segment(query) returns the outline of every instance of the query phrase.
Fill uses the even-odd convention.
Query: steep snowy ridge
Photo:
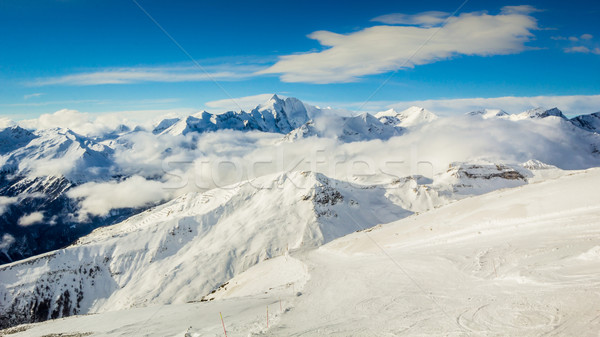
[[[0,297],[5,299],[0,306],[4,327],[20,322],[36,321],[82,313],[95,312],[164,303],[179,303],[199,299],[217,286],[262,260],[283,254],[287,251],[315,247],[356,230],[391,221],[412,214],[386,199],[385,189],[353,187],[314,173],[292,173],[260,178],[224,189],[215,190],[202,194],[188,194],[161,206],[133,217],[117,225],[98,229],[68,248],[0,267],[0,277],[5,281],[0,286]]]
[[[593,132],[600,133],[600,112],[587,115],[582,115],[575,117],[570,120],[573,124],[579,127],[588,131]]]

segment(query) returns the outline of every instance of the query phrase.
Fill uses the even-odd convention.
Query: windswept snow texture
[[[600,223],[600,196],[588,187],[600,184],[600,169],[568,173],[540,182],[469,198],[427,212],[344,236],[315,249],[290,250],[287,254],[262,261],[234,277],[199,302],[130,309],[58,320],[18,327],[14,336],[37,336],[51,333],[91,333],[102,336],[140,335],[161,336],[189,335],[202,336],[223,334],[221,314],[229,336],[265,335],[270,336],[413,336],[418,335],[475,336],[596,336],[600,326],[596,309],[600,296]],[[172,278],[183,277],[182,265],[173,265]],[[129,255],[134,268],[141,252]],[[92,243],[68,249],[81,249]]]

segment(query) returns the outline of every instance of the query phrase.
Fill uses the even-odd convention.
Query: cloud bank
[[[532,31],[538,28],[536,19],[529,15],[534,9],[528,6],[503,7],[502,12],[494,16],[483,12],[464,13],[457,17],[445,18],[445,12],[427,12],[411,16],[399,14],[395,14],[379,17],[373,20],[390,24],[402,24],[402,26],[387,25],[370,27],[354,33],[342,34],[326,31],[317,31],[307,36],[328,48],[322,51],[282,56],[276,64],[256,73],[261,74],[280,74],[281,81],[288,82],[329,83],[352,82],[363,76],[382,73],[439,61],[459,55],[469,55],[486,56],[518,53],[526,49],[525,45],[533,36]],[[443,27],[434,26],[446,21]]]
[[[101,183],[91,182],[75,187],[68,192],[68,196],[72,198],[81,200],[80,216],[85,219],[89,214],[94,215],[106,215],[111,209],[126,208],[132,207],[133,208],[140,207],[164,200],[168,195],[161,182],[148,180],[140,176],[133,176],[121,182],[105,182]]]

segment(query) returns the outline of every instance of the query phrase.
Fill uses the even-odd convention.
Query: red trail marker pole
[[[223,328],[225,337],[227,337],[227,335],[225,327],[223,318],[221,313],[220,311],[220,316],[222,323]]]

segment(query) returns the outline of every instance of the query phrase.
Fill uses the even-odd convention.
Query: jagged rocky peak
[[[600,111],[592,114],[576,116],[570,120],[574,125],[588,131],[599,133],[600,131]]]
[[[27,144],[37,136],[34,133],[19,126],[13,125],[0,130],[0,155],[8,153],[17,149],[18,148]]]
[[[487,109],[487,108],[485,109],[469,112],[465,115],[472,116],[477,116],[481,117],[485,119],[497,117],[505,117],[510,115],[502,109]]]
[[[215,114],[204,111],[181,119],[177,118],[172,118],[163,120],[154,128],[153,133],[158,134],[184,135],[190,132],[201,133],[226,129],[231,130],[245,131],[254,130],[266,132],[283,133],[288,133],[309,121],[308,113],[306,107],[303,102],[295,98],[289,97],[284,100],[274,94],[267,102],[259,105],[250,112],[242,111],[230,111],[219,114]]]
[[[293,97],[289,97],[284,100],[275,94],[265,103],[259,105],[254,109],[252,110],[251,114],[265,123],[265,127],[271,131],[286,133],[301,126],[309,120],[307,110],[303,102]]]

